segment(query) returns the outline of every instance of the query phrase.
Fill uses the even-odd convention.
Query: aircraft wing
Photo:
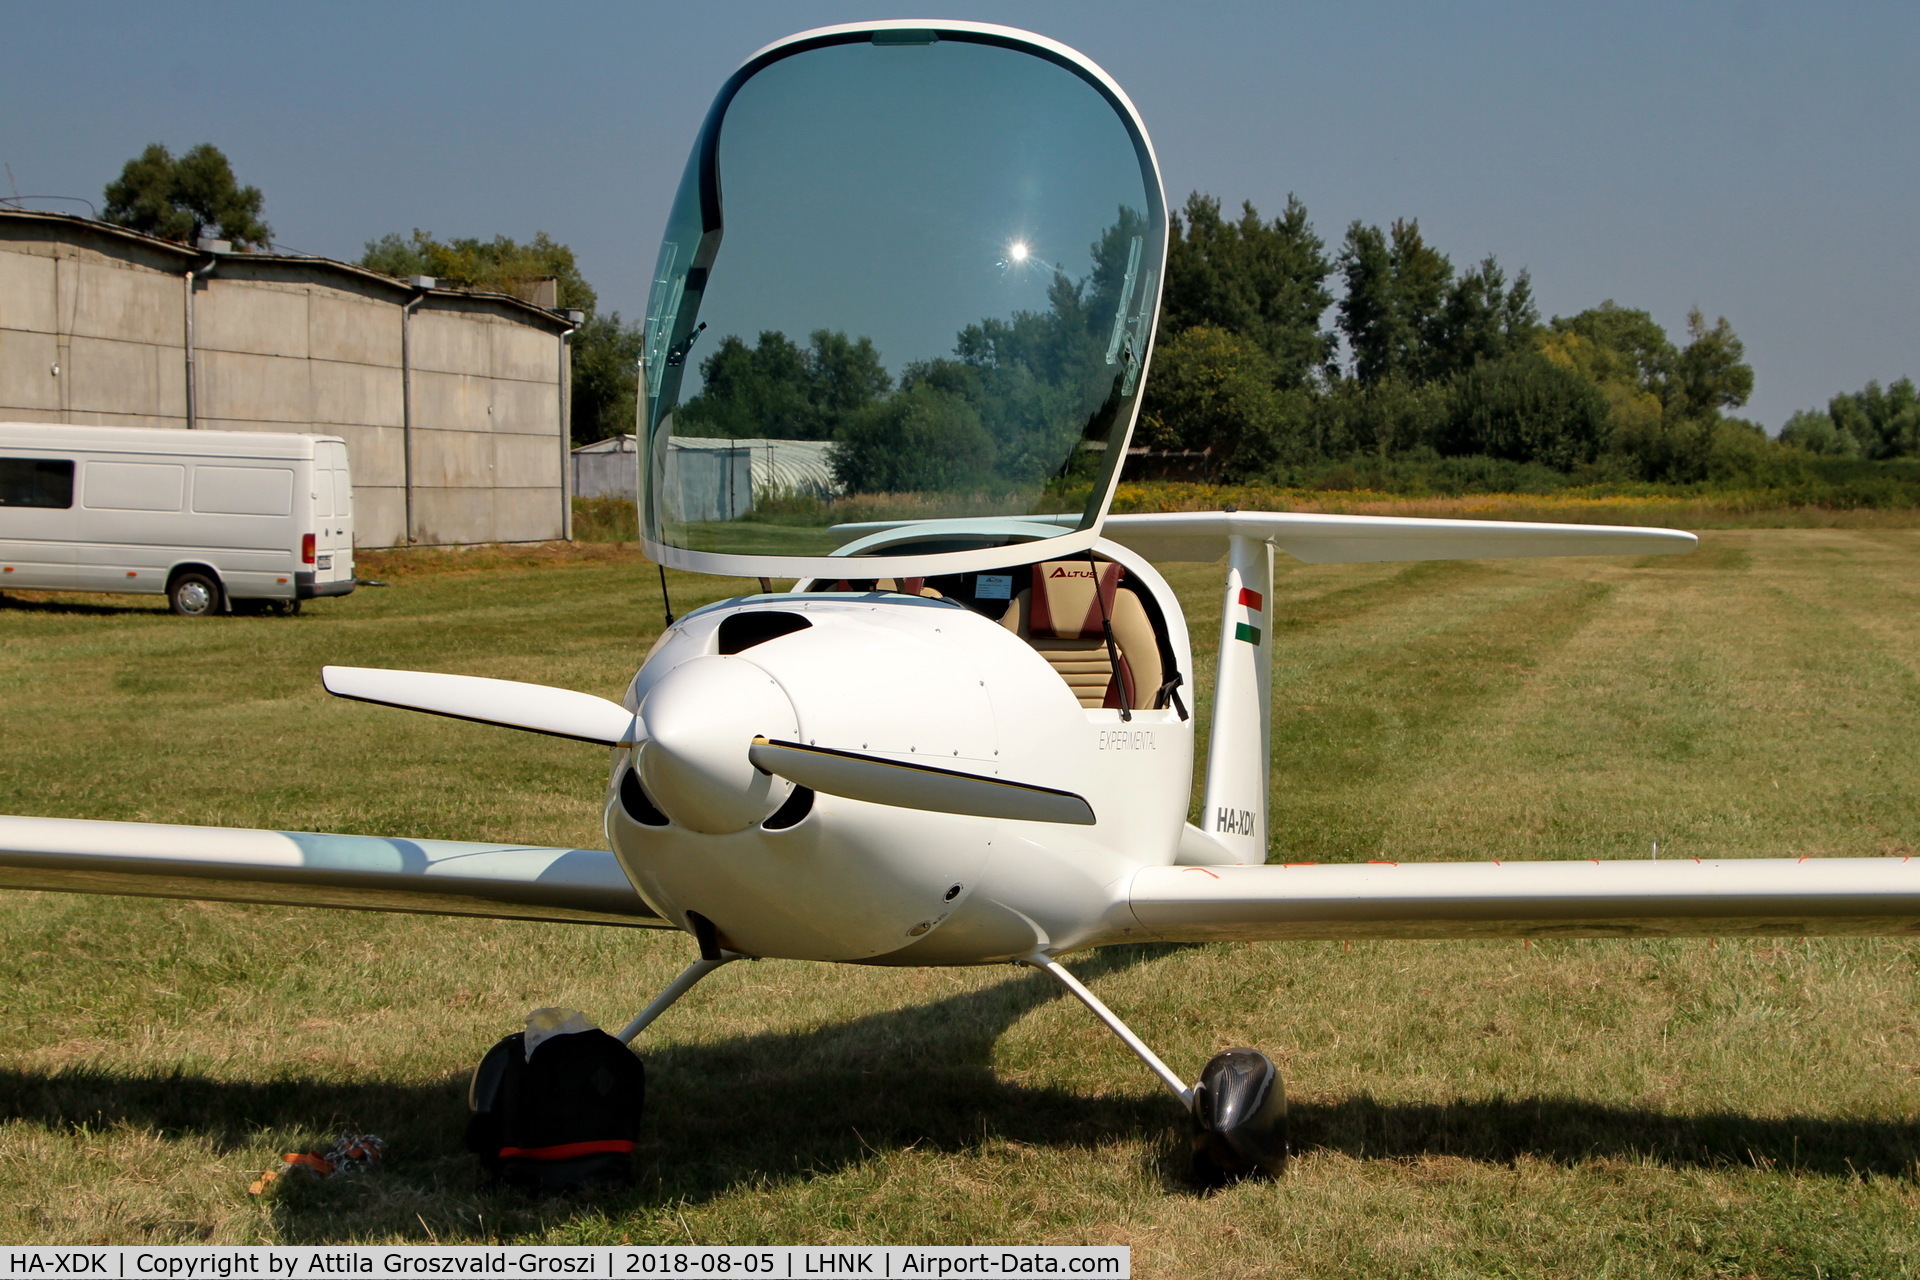
[[[1121,918],[1127,937],[1179,941],[1399,938],[1920,935],[1920,860],[1905,858],[1563,861],[1154,867],[1135,873]]]
[[[0,888],[101,893],[649,927],[672,927],[640,899],[611,853],[598,850],[100,821],[0,816]]]
[[[1109,515],[1103,524],[1102,535],[1155,561],[1182,560],[1210,562],[1219,558],[1228,537],[1245,537],[1268,542],[1298,560],[1312,564],[1453,559],[1518,558],[1560,556],[1677,554],[1693,550],[1698,539],[1690,533],[1662,528],[1272,512],[1195,512]]]

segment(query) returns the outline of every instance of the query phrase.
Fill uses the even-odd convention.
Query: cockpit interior
[[[802,579],[797,592],[902,594],[946,601],[989,617],[1030,645],[1068,685],[1083,708],[1133,711],[1175,708],[1185,714],[1177,692],[1182,680],[1161,603],[1141,576],[1095,551],[1070,558],[1015,562],[984,571],[895,579]]]

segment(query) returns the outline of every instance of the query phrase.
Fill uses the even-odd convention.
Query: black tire
[[[224,602],[222,589],[218,579],[207,573],[190,570],[179,574],[169,583],[168,596],[171,611],[176,615],[186,617],[202,617],[217,616],[223,609]]]
[[[1222,1051],[1209,1061],[1194,1089],[1193,1110],[1197,1123],[1192,1142],[1192,1175],[1201,1186],[1217,1187],[1249,1177],[1277,1178],[1284,1172],[1290,1152],[1288,1117],[1283,1080],[1269,1057],[1259,1051],[1243,1047]]]

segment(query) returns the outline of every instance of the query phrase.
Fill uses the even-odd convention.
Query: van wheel
[[[302,609],[302,602],[297,599],[282,599],[273,601],[268,605],[270,612],[278,616],[285,617],[299,616]]]
[[[168,593],[171,610],[176,615],[187,617],[212,616],[221,611],[222,593],[218,581],[209,575],[190,570],[177,576],[170,585]]]

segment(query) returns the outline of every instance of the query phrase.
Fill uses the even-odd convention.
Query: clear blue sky
[[[1708,0],[1704,3],[1283,4],[975,1],[939,10],[949,16],[1022,25],[1083,49],[1128,89],[1153,135],[1173,203],[1195,188],[1272,212],[1296,192],[1331,245],[1351,221],[1413,216],[1458,266],[1495,252],[1507,269],[1530,269],[1544,314],[1568,314],[1608,298],[1649,310],[1678,337],[1690,305],[1731,320],[1759,375],[1749,413],[1771,428],[1836,391],[1919,373],[1920,4]],[[145,143],[220,145],[244,181],[262,187],[277,241],[300,251],[354,259],[370,237],[420,226],[444,236],[549,233],[573,246],[606,305],[636,319],[670,198],[695,128],[720,80],[756,46],[803,27],[934,9],[713,0],[698,4],[23,5],[10,10],[0,64],[0,193],[92,198]]]

